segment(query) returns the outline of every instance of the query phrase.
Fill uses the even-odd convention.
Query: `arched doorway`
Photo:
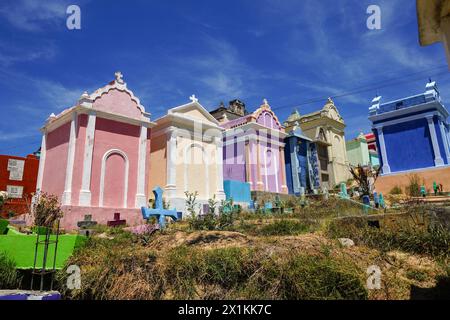
[[[123,151],[116,149],[112,149],[105,153],[102,160],[100,190],[99,207],[127,208],[128,175],[129,167],[128,157]]]

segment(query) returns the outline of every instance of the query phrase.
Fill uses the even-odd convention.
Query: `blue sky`
[[[213,110],[220,102],[240,98],[251,112],[266,98],[281,120],[285,120],[296,105],[302,114],[314,111],[322,107],[328,97],[365,88],[362,92],[333,99],[347,124],[346,139],[354,138],[360,130],[369,131],[370,125],[367,116],[371,100],[378,91],[386,101],[423,92],[429,76],[437,81],[445,104],[450,101],[450,79],[442,44],[420,47],[418,42],[415,0],[281,0],[241,0],[213,1],[189,0],[129,1],[85,0],[59,1],[2,0],[0,6],[0,154],[26,155],[39,147],[41,138],[38,130],[50,113],[56,113],[73,105],[85,89],[91,92],[112,80],[117,69],[123,72],[124,79],[155,119],[163,114],[167,108],[187,103],[191,94],[195,94],[207,109]],[[366,26],[366,9],[372,3],[381,7],[382,30],[369,30]],[[67,30],[66,25],[66,8],[71,3],[81,7],[81,30]]]

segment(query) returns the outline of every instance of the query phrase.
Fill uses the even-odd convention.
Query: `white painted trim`
[[[72,183],[74,163],[76,144],[76,134],[78,122],[77,119],[77,114],[75,111],[72,115],[72,120],[70,126],[70,134],[68,147],[67,162],[66,170],[65,175],[65,183],[64,192],[62,196],[61,205],[71,205],[72,203],[71,193],[72,187]]]
[[[71,116],[74,111],[79,115],[84,114],[89,114],[96,111],[97,116],[104,119],[111,120],[123,123],[134,125],[139,125],[146,124],[149,128],[153,127],[157,124],[148,120],[148,118],[138,119],[132,118],[122,115],[99,110],[88,107],[81,105],[79,105],[64,111],[54,119],[44,125],[41,129],[42,130],[46,129],[48,132],[52,131],[66,123],[71,121]]]
[[[96,112],[91,111],[88,116],[84,149],[83,165],[82,184],[79,196],[79,206],[91,206],[91,190],[90,192],[92,164],[95,135]]]
[[[119,149],[111,149],[104,153],[102,158],[101,171],[100,183],[99,200],[99,207],[103,207],[104,199],[104,185],[106,166],[106,162],[109,157],[114,154],[118,154],[124,158],[125,162],[125,170],[124,185],[123,208],[127,208],[128,183],[129,169],[129,160],[125,152]]]
[[[377,127],[375,128],[378,132],[378,138],[380,145],[381,152],[383,165],[382,170],[384,174],[387,174],[391,172],[388,160],[387,155],[384,137],[383,128],[384,127]]]
[[[275,173],[274,171],[275,175],[276,192],[279,193],[279,186],[278,181],[279,183],[278,177],[279,171],[277,158],[277,154],[275,151],[275,154],[271,149],[271,154],[274,153],[273,155],[274,167]],[[279,157],[279,153],[278,151],[278,155]]]
[[[273,145],[279,146],[280,147],[284,147],[286,143],[282,142],[281,142],[276,139],[267,139],[267,137],[259,137],[255,134],[245,135],[238,136],[236,140],[230,140],[229,138],[234,136],[227,136],[228,140],[224,143],[224,146],[227,146],[235,143],[235,142],[239,143],[243,143],[247,140],[251,140],[258,141],[266,143],[270,143]]]
[[[45,166],[46,156],[46,147],[47,133],[48,132],[44,131],[42,136],[41,147],[40,157],[39,162],[39,166],[37,179],[36,190],[38,194],[42,189],[42,184]]]
[[[202,151],[202,158],[205,168],[206,168],[205,173],[205,192],[208,198],[209,194],[209,164],[207,156],[205,150],[204,146],[196,142],[193,143],[189,144],[185,147],[184,152],[184,191],[186,191],[193,192],[189,190],[188,189],[188,166],[190,162],[190,160],[188,161],[187,157],[189,149],[190,150],[192,150],[192,147],[199,146]],[[198,196],[202,197],[202,194]],[[197,190],[192,190],[195,191]]]
[[[167,198],[170,199],[175,198],[177,189],[176,180],[177,167],[176,163],[177,147],[177,141],[178,131],[176,127],[168,127],[169,130],[163,132],[167,134],[166,151],[166,172],[167,178],[166,182],[165,191],[167,194]]]
[[[444,146],[445,154],[446,152],[447,163],[450,164],[450,154],[449,145],[447,139],[446,130],[444,126],[444,124],[441,119],[438,119],[438,121],[440,129],[441,134],[442,142]]]
[[[115,89],[119,91],[128,93],[133,101],[138,105],[139,110],[140,110],[143,117],[149,117],[150,113],[145,112],[145,107],[141,104],[140,100],[134,94],[129,88],[128,90],[126,83],[125,84],[122,80],[122,83],[115,81],[111,84],[109,84],[103,87],[98,89],[89,96],[92,101],[94,101],[98,98],[99,98],[104,94],[109,92],[110,90]]]
[[[135,208],[139,208],[147,205],[147,199],[145,193],[146,168],[147,143],[147,136],[148,130],[145,125],[141,125],[140,131],[139,148],[138,168],[137,177],[137,190],[135,202]]]
[[[428,126],[432,143],[433,149],[435,166],[443,166],[444,164],[443,159],[442,159],[436,133],[435,126],[433,119],[433,115],[426,117],[428,122]]]
[[[373,128],[385,127],[395,125],[401,123],[412,121],[420,119],[430,117],[437,116],[440,114],[437,112],[426,112],[428,113],[424,113],[416,115],[410,116],[395,120],[386,121],[379,124],[375,124],[374,123]]]
[[[168,115],[174,115],[177,113],[179,113],[184,110],[193,107],[201,112],[202,115],[208,120],[218,127],[219,123],[198,101],[194,101],[189,103],[169,109],[168,111]],[[200,119],[193,117],[184,116],[184,117],[179,114],[177,115],[186,120],[202,121]],[[164,116],[159,119],[166,117]],[[160,120],[158,119],[159,120],[154,120],[156,121]]]
[[[407,107],[396,110],[391,111],[382,113],[368,117],[370,121],[374,122],[378,121],[382,121],[394,117],[401,116],[405,115],[409,113],[413,113],[423,111],[433,107],[434,107],[438,110],[432,112],[442,115],[446,117],[450,116],[445,107],[438,101],[429,101],[422,104],[414,106]],[[384,105],[392,102],[388,102],[380,106],[380,109]],[[404,98],[400,100],[405,100]],[[392,121],[397,121],[396,119]]]
[[[243,131],[251,129],[265,131],[273,136],[277,136],[278,138],[283,139],[288,136],[288,134],[282,131],[276,129],[265,127],[265,126],[255,122],[248,122],[242,125],[230,128],[223,127],[225,130],[224,135],[227,136],[233,136],[235,135],[234,131]],[[226,124],[225,122],[224,127]]]
[[[216,157],[217,183],[216,198],[218,201],[225,200],[226,196],[224,191],[223,180],[223,147],[222,138],[216,137],[214,142],[216,147]],[[251,176],[251,171],[250,174]]]
[[[266,146],[268,145],[264,146],[264,155],[265,177],[265,191],[269,191],[268,178],[267,160],[267,153],[268,147]]]
[[[427,171],[438,170],[448,168],[450,168],[450,165],[445,165],[437,167],[436,166],[421,168],[419,168],[407,170],[398,171],[387,174],[382,173],[381,176],[393,176],[408,173],[420,172]]]

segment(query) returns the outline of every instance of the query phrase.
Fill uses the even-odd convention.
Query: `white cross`
[[[198,102],[198,100],[195,96],[195,94],[194,94],[188,98],[193,102]]]
[[[122,79],[123,77],[123,76],[121,72],[120,71],[116,71],[118,72],[115,72],[115,75],[116,81],[120,83],[124,81]]]

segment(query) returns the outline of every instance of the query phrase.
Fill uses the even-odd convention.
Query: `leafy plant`
[[[400,186],[396,185],[390,190],[389,194],[394,195],[398,195],[402,194],[402,188]]]
[[[187,211],[188,211],[192,218],[196,216],[197,214],[196,210],[198,205],[196,200],[198,195],[198,192],[196,191],[192,193],[187,191],[185,193],[186,198],[185,202]]]
[[[20,279],[16,270],[16,266],[15,262],[8,257],[5,252],[0,252],[0,289],[16,289],[20,283]]]
[[[408,195],[412,197],[416,197],[421,196],[420,189],[421,185],[424,185],[425,183],[423,179],[421,182],[419,175],[415,174],[408,175],[409,183],[406,187],[405,190]]]

